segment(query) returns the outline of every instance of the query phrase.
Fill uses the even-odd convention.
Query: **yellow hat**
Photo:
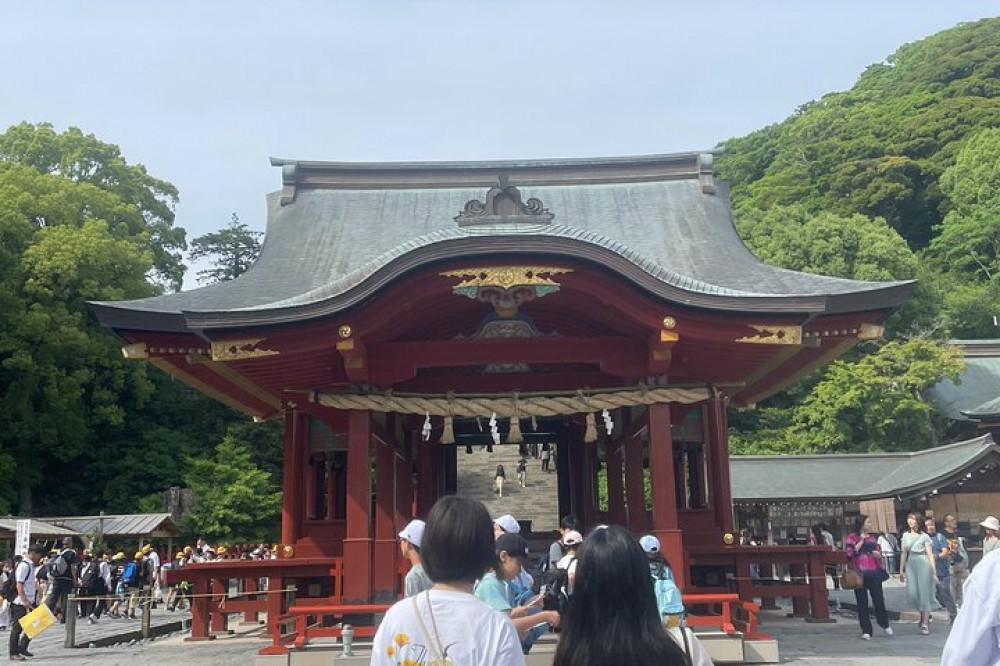
[[[148,544],[142,547],[141,551],[144,555],[145,554],[149,553],[152,549],[152,547]]]
[[[217,554],[221,555],[226,553],[228,552],[226,547],[224,546],[220,546],[217,551]]]
[[[193,550],[191,546],[185,546],[182,553],[189,554],[193,552]]]
[[[112,558],[112,560],[116,560],[125,559],[126,557],[125,553],[120,551],[119,552],[115,554]]]
[[[143,555],[144,554],[140,551],[138,551],[134,554],[134,558],[132,559],[142,559]]]
[[[185,555],[183,552],[179,551],[175,554],[175,559],[181,559],[185,557]]]

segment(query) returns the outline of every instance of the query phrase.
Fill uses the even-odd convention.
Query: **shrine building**
[[[587,528],[609,520],[658,536],[686,591],[708,584],[690,577],[696,565],[721,561],[734,551],[726,407],[752,405],[836,358],[862,340],[879,338],[885,317],[905,301],[912,282],[866,282],[801,273],[766,265],[751,254],[735,231],[726,184],[716,180],[709,152],[622,158],[416,163],[355,163],[272,160],[281,170],[283,187],[267,196],[268,222],[263,250],[250,271],[232,281],[141,300],[90,304],[100,322],[123,340],[125,357],[146,360],[178,380],[257,419],[284,419],[285,446],[281,540],[289,569],[309,563],[339,579],[315,584],[316,594],[358,604],[392,601],[401,593],[396,534],[412,516],[424,515],[437,498],[455,490],[456,440],[493,417],[503,442],[531,439],[531,419],[558,444],[559,512],[579,515]],[[607,474],[607,507],[598,505],[598,473]],[[651,478],[651,508],[645,503],[644,476]]]

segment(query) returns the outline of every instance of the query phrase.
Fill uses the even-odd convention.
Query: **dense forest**
[[[734,452],[781,452],[895,450],[931,446],[948,438],[947,427],[921,395],[928,386],[962,371],[962,361],[940,342],[949,338],[1000,337],[992,320],[1000,305],[1000,18],[959,26],[904,47],[862,73],[854,88],[804,104],[784,121],[723,143],[717,160],[722,177],[730,182],[737,225],[747,243],[763,260],[792,269],[867,280],[919,280],[912,301],[889,320],[885,340],[868,344],[752,410],[733,410],[731,439]],[[236,218],[217,232],[189,241],[174,221],[177,189],[126,160],[117,147],[74,128],[61,133],[48,124],[21,123],[0,134],[0,399],[0,511],[34,515],[157,510],[166,487],[187,486],[201,499],[185,528],[214,537],[235,540],[265,538],[276,531],[280,500],[281,424],[255,424],[144,364],[122,361],[119,342],[85,310],[85,301],[136,298],[179,289],[185,272],[184,253],[213,261],[198,277],[208,282],[235,278],[249,265],[259,247],[259,237]]]

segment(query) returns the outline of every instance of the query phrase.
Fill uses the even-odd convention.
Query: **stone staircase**
[[[508,513],[521,521],[531,521],[533,533],[554,531],[558,529],[559,518],[558,489],[554,460],[549,473],[541,472],[541,460],[528,456],[527,487],[522,489],[518,484],[516,470],[518,457],[518,445],[503,444],[493,447],[493,453],[474,445],[471,454],[467,454],[464,446],[459,445],[457,453],[457,494],[482,501],[494,518]],[[494,492],[493,479],[497,464],[503,464],[507,475],[503,498],[498,498]]]

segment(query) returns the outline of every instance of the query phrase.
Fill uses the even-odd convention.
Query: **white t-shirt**
[[[30,560],[24,558],[17,566],[15,570],[15,579],[16,583],[23,583],[24,595],[31,603],[34,603],[37,590],[37,584],[35,572],[35,567]],[[16,605],[23,605],[20,594],[11,602]]]
[[[151,550],[148,556],[151,566],[151,570],[154,571],[159,568],[160,568],[161,564],[160,556],[156,550]]]
[[[494,610],[470,594],[440,590],[431,590],[398,602],[390,608],[380,625],[374,640],[370,666],[395,666],[402,663],[412,663],[419,666],[429,665],[441,652],[456,666],[525,666],[525,660],[516,630],[507,616]],[[414,599],[426,631],[421,626],[414,609]],[[440,640],[435,634],[436,625]]]

